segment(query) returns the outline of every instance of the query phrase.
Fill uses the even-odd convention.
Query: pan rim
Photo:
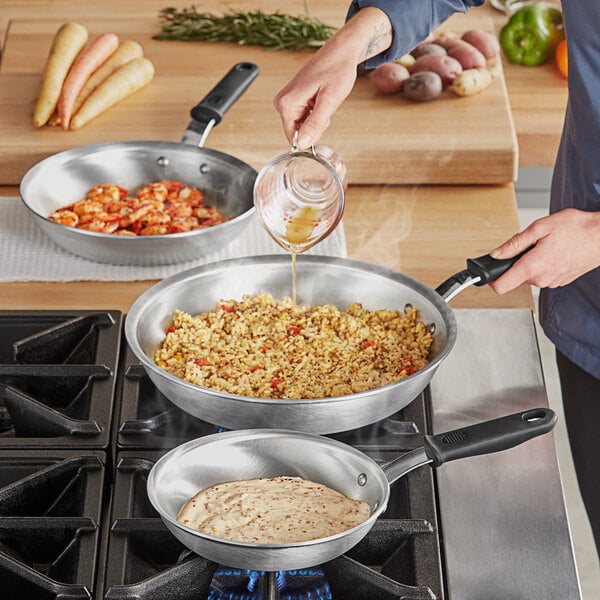
[[[342,403],[354,399],[357,393],[321,398],[286,399],[254,397],[228,393],[198,385],[176,376],[158,366],[143,350],[137,339],[137,322],[148,304],[154,302],[153,298],[164,289],[180,285],[192,275],[198,277],[207,272],[258,263],[280,262],[289,261],[289,255],[258,255],[249,257],[234,258],[210,263],[186,270],[164,279],[145,290],[131,305],[125,320],[125,332],[128,343],[134,354],[148,372],[177,385],[190,392],[199,391],[215,399],[254,404],[277,405],[281,404],[312,405]],[[448,330],[444,347],[426,366],[404,379],[365,391],[360,394],[368,397],[381,394],[382,390],[393,389],[403,382],[422,376],[436,369],[451,351],[456,341],[457,329],[456,318],[453,311],[446,301],[434,290],[414,278],[394,270],[361,260],[312,254],[297,256],[298,268],[303,264],[317,263],[341,265],[346,268],[356,268],[406,284],[425,297],[441,313]]]
[[[151,503],[163,519],[178,529],[211,542],[259,550],[293,549],[317,545],[349,536],[367,527],[371,528],[372,523],[386,510],[390,495],[390,484],[381,468],[371,457],[351,446],[340,441],[317,434],[300,432],[295,430],[281,429],[256,428],[252,429],[233,430],[215,433],[188,441],[170,450],[156,461],[151,469],[147,479],[146,488],[147,494]],[[333,535],[297,542],[268,544],[252,542],[238,541],[207,534],[179,522],[165,511],[158,500],[156,491],[158,487],[155,482],[158,472],[166,467],[170,461],[175,460],[199,447],[225,439],[234,438],[255,439],[259,437],[297,439],[308,441],[313,441],[322,445],[332,447],[338,451],[354,456],[362,462],[367,464],[379,474],[386,483],[385,488],[385,496],[378,505],[364,521],[353,527]]]

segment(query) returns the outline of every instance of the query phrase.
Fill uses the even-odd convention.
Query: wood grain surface
[[[4,133],[0,153],[0,184],[17,184],[28,168],[44,157],[68,148],[100,142],[133,139],[178,141],[189,121],[189,111],[236,62],[253,61],[262,69],[259,77],[208,137],[206,146],[234,155],[258,169],[272,158],[288,150],[278,115],[272,106],[273,98],[309,57],[311,53],[277,52],[231,44],[159,41],[151,39],[159,30],[158,18],[141,15],[137,18],[105,18],[110,12],[105,10],[104,15],[79,19],[93,35],[112,30],[123,39],[135,39],[143,45],[146,55],[155,63],[157,75],[152,83],[76,132],[65,132],[56,128],[35,129],[31,123],[32,106],[37,94],[43,65],[54,33],[69,14],[51,19],[11,18],[0,68],[0,130]],[[438,101],[427,103],[414,103],[401,97],[378,94],[367,78],[359,78],[350,96],[335,115],[321,142],[335,149],[347,163],[350,184],[477,184],[510,182],[516,178],[517,143],[503,78],[499,78],[483,93],[463,99],[446,90]],[[487,16],[470,13],[452,17],[441,29],[461,32],[474,27],[493,30],[492,20]],[[335,25],[342,24],[346,6],[339,2],[336,15],[329,8],[318,15]]]
[[[504,57],[503,61],[506,84],[519,148],[518,160],[521,167],[551,167],[554,163],[560,137],[568,95],[566,82],[558,73],[553,62],[534,68],[529,68],[511,64]],[[118,15],[122,18],[145,18],[156,21],[157,12],[166,6],[188,7],[193,3],[188,0],[169,0],[168,4],[161,0],[105,0],[101,3],[89,0],[1,0],[2,14],[0,18],[0,49],[12,18],[51,19],[58,16],[70,19],[90,19],[103,18],[107,15]],[[246,0],[227,0],[223,2],[208,0],[201,5],[208,10],[242,10],[259,6],[267,10],[278,10],[292,14],[301,14],[305,5],[295,0],[261,0],[257,3]],[[310,14],[335,26],[346,3],[336,0],[306,0]],[[487,2],[484,6],[471,9],[470,13],[491,18],[497,33],[507,20],[507,15],[495,9]]]

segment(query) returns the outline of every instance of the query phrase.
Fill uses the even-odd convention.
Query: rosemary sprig
[[[208,13],[199,13],[194,6],[188,9],[167,8],[160,11],[159,18],[163,21],[162,32],[153,38],[161,40],[197,40],[211,42],[232,42],[242,45],[255,45],[277,50],[285,49],[298,51],[321,46],[335,32],[335,28],[316,19],[279,13],[265,13],[261,11],[239,12],[229,12],[220,16]]]

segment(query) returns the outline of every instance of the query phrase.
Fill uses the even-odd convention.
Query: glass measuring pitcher
[[[332,232],[341,220],[344,209],[347,186],[346,168],[339,156],[329,148],[315,145],[308,151],[298,150],[295,145],[295,135],[290,152],[279,156],[268,163],[259,173],[254,186],[254,204],[261,223],[274,240],[286,250],[297,253],[303,252],[313,246]]]

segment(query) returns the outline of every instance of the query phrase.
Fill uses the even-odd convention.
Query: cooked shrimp
[[[169,233],[169,227],[166,225],[155,224],[143,228],[140,230],[139,235],[161,235]]]
[[[89,190],[86,196],[87,199],[96,200],[103,202],[116,201],[127,195],[128,191],[113,184],[101,184]]]
[[[177,217],[172,220],[171,231],[173,233],[178,233],[198,228],[198,220],[194,217],[188,216],[190,217]]]
[[[166,185],[162,182],[158,182],[156,183],[151,183],[139,189],[136,193],[136,197],[143,201],[150,200],[158,200],[163,201],[168,198],[169,191]]]
[[[184,202],[178,201],[173,201],[167,206],[166,211],[170,216],[172,218],[187,217],[192,216],[193,207],[189,204]]]
[[[79,217],[74,211],[66,209],[61,209],[51,214],[48,218],[51,220],[63,225],[72,227],[76,227],[79,221]]]
[[[185,231],[212,226],[229,220],[215,208],[203,205],[204,197],[202,191],[179,181],[162,180],[157,182],[151,182],[139,188],[133,196],[129,196],[129,191],[115,184],[107,183],[96,185],[88,191],[85,197],[54,212],[49,218],[61,224],[96,231],[126,235],[160,235]]]
[[[103,211],[104,207],[102,203],[98,201],[90,200],[81,200],[76,202],[72,205],[72,209],[76,214],[80,216],[92,213],[98,213]]]

